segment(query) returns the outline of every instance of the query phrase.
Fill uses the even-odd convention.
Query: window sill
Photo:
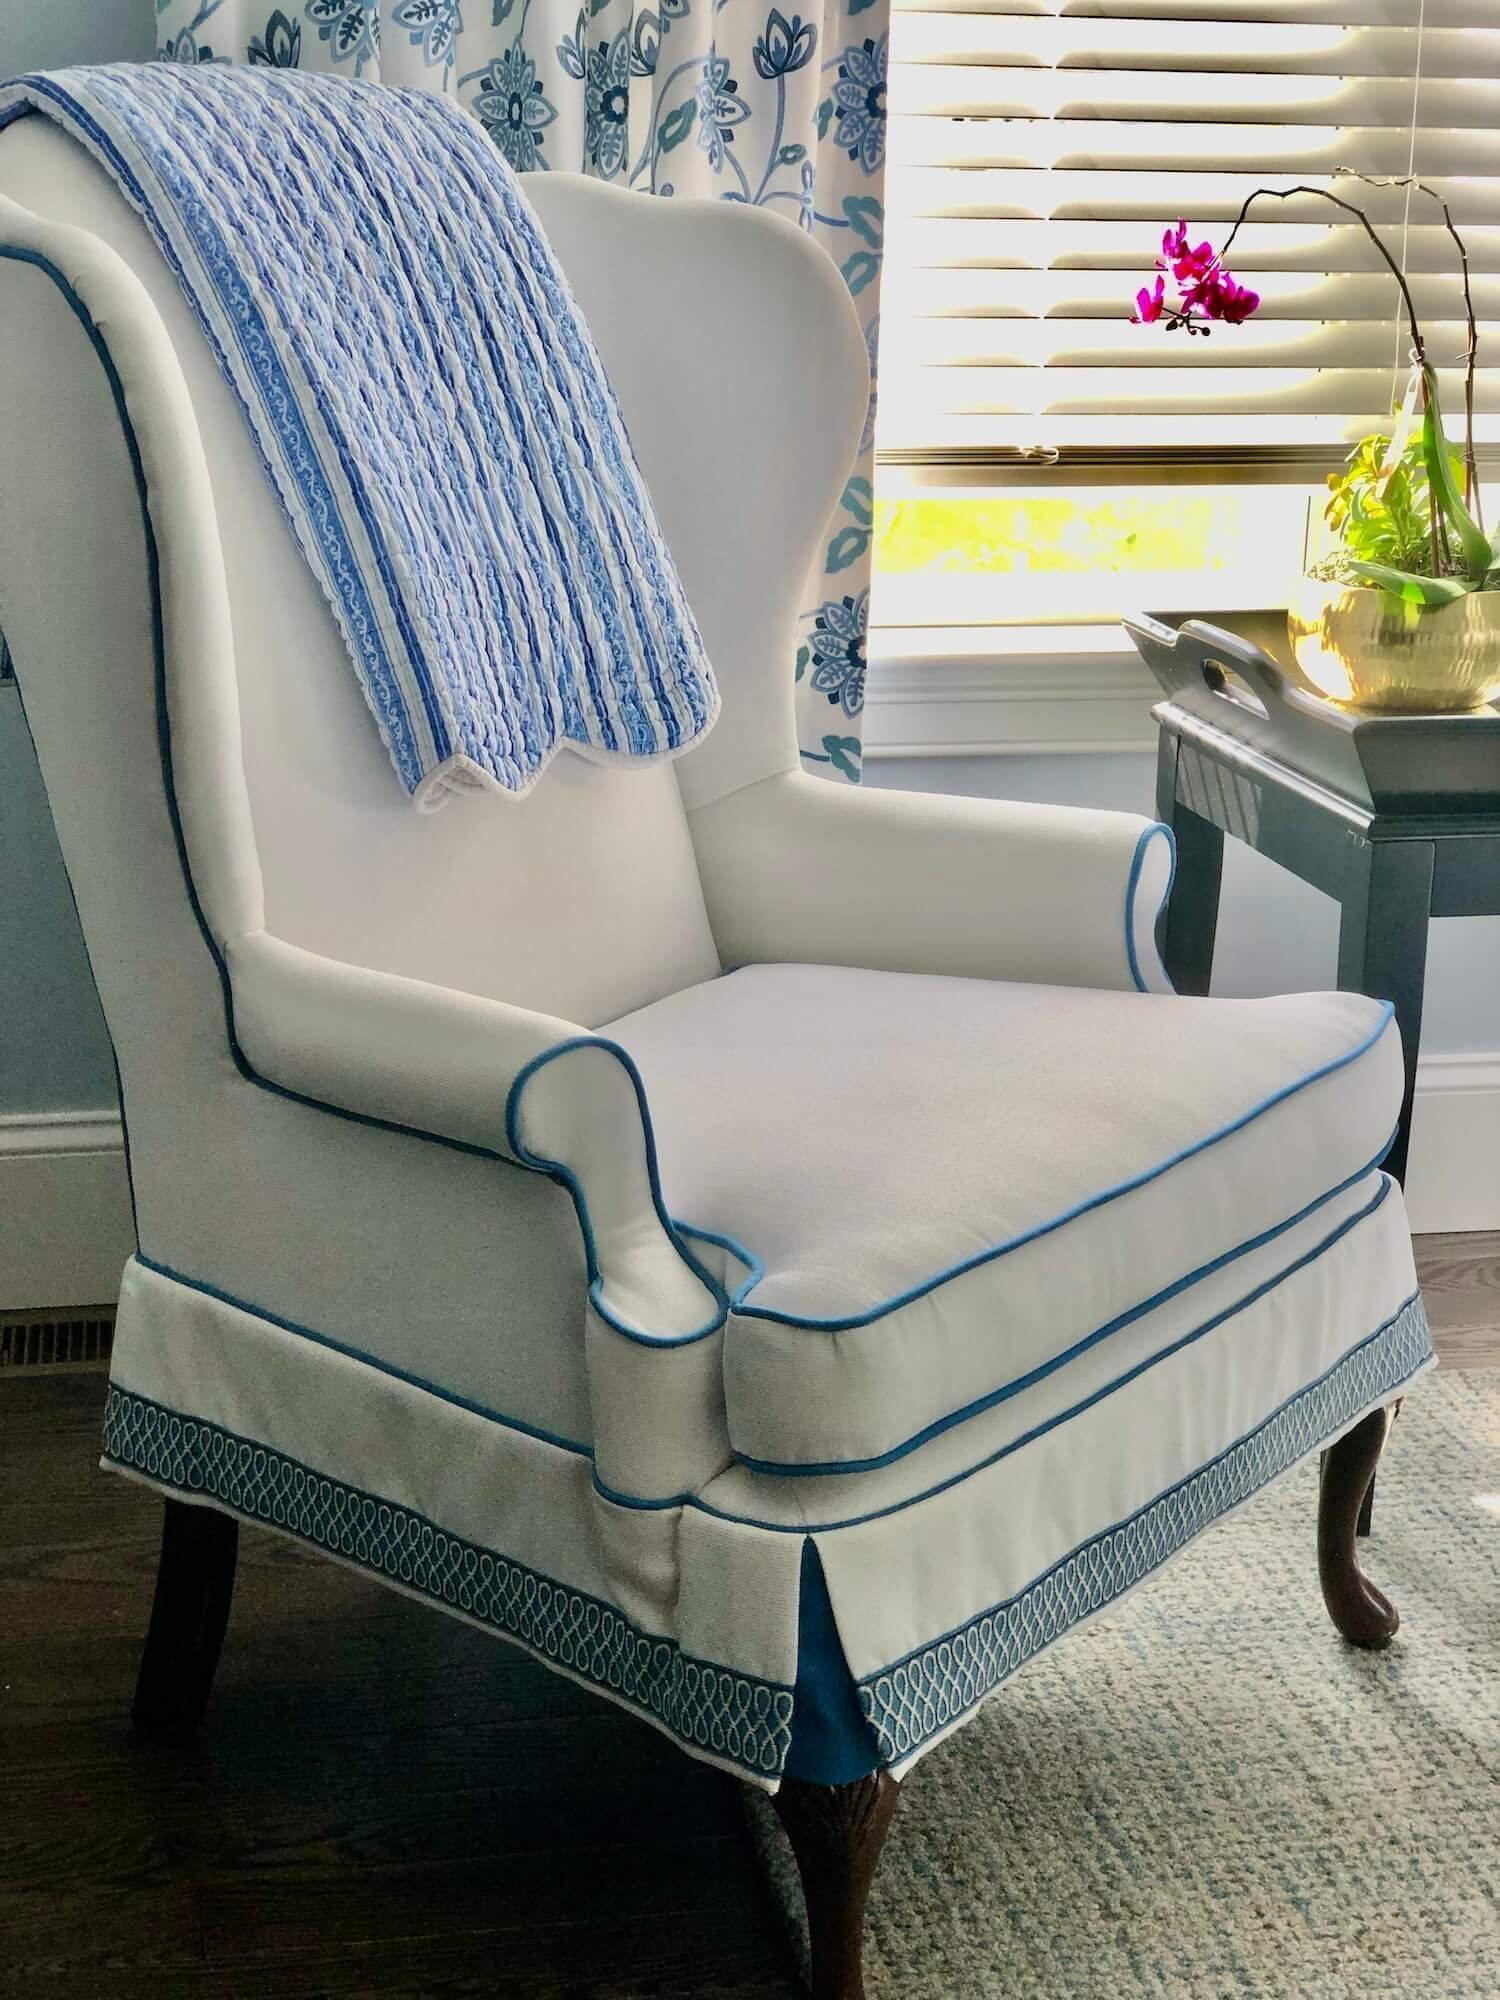
[[[1154,752],[1157,735],[1150,710],[1160,693],[1127,636],[1116,624],[1092,626],[884,628],[871,633],[864,716],[865,760],[1004,756],[1055,753],[1110,754]]]

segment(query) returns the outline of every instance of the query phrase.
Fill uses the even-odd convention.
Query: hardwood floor
[[[749,1848],[731,1781],[682,1757],[653,1731],[485,1637],[260,1531],[243,1531],[238,1591],[208,1728],[190,1748],[135,1744],[126,1719],[154,1572],[161,1509],[153,1496],[95,1466],[103,1375],[44,1370],[0,1374],[0,1993],[50,2000],[303,2000],[313,1995],[574,2000],[791,2000],[799,1989]],[[1425,1238],[1419,1258],[1439,1352],[1448,1366],[1500,1365],[1500,1236]]]

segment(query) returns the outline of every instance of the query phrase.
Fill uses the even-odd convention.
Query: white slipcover
[[[1143,1578],[1201,1528],[1389,1397],[1430,1360],[1399,1193],[1371,1168],[1395,1114],[1395,1037],[1369,1003],[1323,995],[1239,1007],[1171,998],[1151,938],[1171,869],[1165,833],[1131,816],[835,790],[797,772],[788,661],[804,572],[865,416],[865,352],[838,274],[798,231],[748,207],[651,200],[552,175],[528,186],[609,368],[724,695],[719,726],[679,765],[617,772],[561,757],[528,798],[411,814],[202,339],[139,222],[68,140],[32,121],[0,135],[0,604],[119,1062],[140,1244],[123,1277],[105,1463],[298,1536],[520,1644],[759,1784],[909,1765],[1038,1648]],[[969,1259],[974,1270],[843,1332],[797,1322],[865,1313]],[[1075,1208],[1077,1217],[998,1257],[997,1246]],[[746,1273],[731,1235],[767,1272],[732,1312]]]

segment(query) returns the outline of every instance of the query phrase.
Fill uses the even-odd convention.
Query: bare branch
[[[1468,341],[1465,359],[1465,439],[1463,456],[1465,477],[1464,498],[1482,528],[1482,515],[1474,437],[1474,411],[1478,332],[1471,287],[1469,258],[1466,246],[1453,221],[1448,203],[1436,189],[1412,176],[1380,178],[1340,167],[1335,169],[1336,174],[1376,187],[1411,187],[1437,203],[1442,213],[1445,227],[1459,254]]]
[[[1262,197],[1284,200],[1300,195],[1308,195],[1330,203],[1358,221],[1397,283],[1407,314],[1413,352],[1419,363],[1425,363],[1425,347],[1407,280],[1363,211],[1325,189],[1300,184],[1286,189],[1256,188],[1243,202],[1238,216],[1218,255],[1218,262],[1222,265],[1253,204]]]

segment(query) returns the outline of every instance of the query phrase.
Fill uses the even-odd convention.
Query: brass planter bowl
[[[1452,713],[1472,711],[1500,698],[1500,592],[1475,592],[1438,609],[1405,603],[1385,591],[1306,579],[1288,611],[1289,638],[1300,671],[1318,692],[1341,705],[1371,712]]]

